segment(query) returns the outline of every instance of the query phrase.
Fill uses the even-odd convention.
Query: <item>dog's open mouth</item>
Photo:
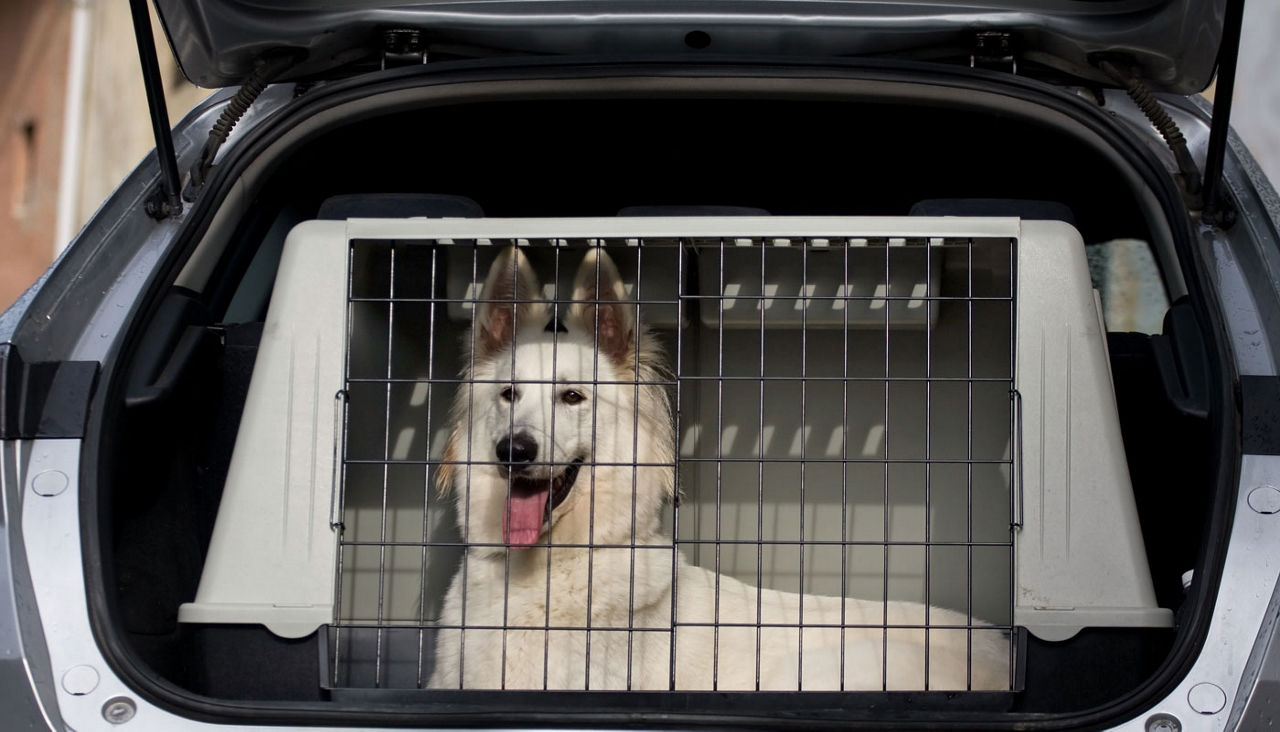
[[[582,462],[580,457],[568,465],[562,473],[553,477],[535,478],[512,477],[503,520],[504,542],[514,548],[523,548],[533,545],[537,540],[545,523],[550,520],[552,511],[566,499],[575,481]]]

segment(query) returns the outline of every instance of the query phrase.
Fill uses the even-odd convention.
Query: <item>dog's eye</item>
[[[578,391],[570,389],[561,393],[560,397],[562,402],[569,405],[575,405],[585,401],[586,397]]]
[[[518,395],[512,387],[507,387],[500,392],[500,396],[503,401],[512,402]]]

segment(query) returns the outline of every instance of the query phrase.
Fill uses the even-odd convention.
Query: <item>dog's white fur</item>
[[[466,346],[471,354],[452,412],[453,431],[438,478],[442,490],[452,490],[468,550],[445,598],[431,682],[432,688],[752,690],[925,689],[926,652],[930,689],[1008,689],[1008,643],[998,631],[965,631],[972,624],[962,613],[901,601],[880,602],[762,590],[686,562],[659,527],[662,507],[673,495],[673,426],[666,391],[656,383],[665,374],[657,344],[634,318],[616,267],[602,250],[590,249],[576,275],[566,333],[546,332],[550,309],[537,299],[538,281],[522,252],[508,247],[492,265]],[[568,497],[553,512],[534,547],[505,547],[502,526],[510,480],[495,462],[494,443],[518,430],[536,436],[540,454],[531,472],[548,477],[579,457],[584,461]],[[560,398],[567,388],[583,394],[585,401],[570,405]],[[501,393],[514,385],[520,396],[509,403]],[[884,626],[926,625],[930,630]]]

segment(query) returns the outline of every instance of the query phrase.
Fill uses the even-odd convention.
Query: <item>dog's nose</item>
[[[496,451],[499,462],[507,465],[511,470],[516,471],[523,469],[526,465],[518,465],[530,463],[537,457],[538,446],[535,440],[527,434],[521,433],[501,439],[496,446]]]

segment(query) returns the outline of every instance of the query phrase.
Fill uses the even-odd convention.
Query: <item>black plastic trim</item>
[[[217,339],[207,326],[208,320],[204,303],[194,294],[176,287],[163,300],[154,315],[147,333],[138,346],[133,359],[132,373],[125,399],[126,406],[130,408],[142,407],[164,401],[179,385],[196,356],[204,353]]]
[[[175,713],[202,720],[224,723],[426,726],[507,725],[573,727],[755,727],[769,729],[865,722],[873,728],[1079,729],[1106,726],[1141,715],[1155,701],[1172,692],[1195,662],[1208,630],[1230,532],[1240,448],[1234,372],[1222,314],[1206,304],[1214,301],[1209,270],[1193,240],[1189,215],[1168,173],[1147,147],[1093,106],[1041,83],[991,71],[946,68],[930,64],[848,61],[748,64],[629,63],[613,60],[505,59],[499,62],[465,62],[398,69],[388,73],[376,89],[367,80],[353,79],[316,88],[307,97],[309,104],[291,106],[251,133],[214,170],[206,194],[191,211],[189,224],[172,251],[173,259],[158,268],[155,283],[176,270],[207,227],[225,191],[223,182],[234,179],[266,148],[323,105],[335,106],[380,93],[437,84],[529,78],[558,79],[652,76],[732,78],[738,77],[878,79],[999,92],[1057,112],[1108,140],[1150,188],[1172,230],[1176,253],[1183,266],[1195,318],[1205,331],[1211,391],[1209,417],[1215,444],[1214,495],[1205,549],[1195,570],[1198,578],[1179,624],[1183,628],[1166,663],[1147,683],[1114,702],[1085,712],[1054,715],[1027,713],[957,718],[933,708],[946,692],[828,693],[780,696],[779,701],[791,705],[756,711],[744,694],[664,692],[649,705],[628,701],[625,707],[601,708],[599,692],[533,692],[529,698],[549,700],[546,712],[495,708],[485,692],[422,692],[423,703],[376,708],[334,700],[325,704],[242,702],[197,696],[157,676],[139,661],[111,627],[97,524],[88,520],[83,530],[91,625],[108,664],[143,698]],[[99,484],[102,429],[90,430],[83,464],[85,485]],[[82,491],[83,515],[92,517],[105,508],[97,504],[96,490]],[[821,709],[807,700],[798,711],[796,699],[825,699],[829,704]],[[110,393],[119,392],[119,374],[110,375]]]
[[[0,439],[82,438],[85,434],[86,419],[99,367],[96,362],[48,362],[26,363],[13,343],[0,344]]]
[[[1242,376],[1240,382],[1242,412],[1241,426],[1243,451],[1248,454],[1263,455],[1280,455],[1280,376]]]
[[[1173,304],[1165,315],[1162,334],[1152,336],[1151,344],[1163,386],[1170,403],[1183,413],[1193,417],[1207,418],[1210,404],[1208,366],[1202,333],[1190,304],[1185,297]]]

